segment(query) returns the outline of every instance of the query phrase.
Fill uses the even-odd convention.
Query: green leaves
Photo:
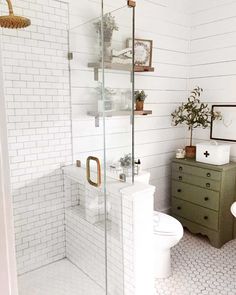
[[[131,167],[132,163],[132,157],[130,152],[129,154],[125,154],[123,158],[120,158],[119,162],[120,162],[121,167]]]
[[[205,128],[209,127],[211,123],[211,119],[215,120],[216,119],[222,119],[222,118],[221,114],[214,113],[209,109],[208,104],[205,104],[200,101],[200,97],[202,92],[203,92],[203,89],[199,87],[196,87],[191,93],[186,103],[181,103],[183,104],[179,107],[171,114],[172,118],[172,124],[175,126],[182,124],[187,126],[190,131],[190,146],[192,146],[193,130],[195,128],[201,127],[205,129]]]
[[[143,91],[145,90],[138,91],[140,90],[138,90],[134,92],[135,97],[135,101],[145,101],[145,100],[147,96],[145,92]]]
[[[181,124],[187,125],[189,130],[199,127],[206,128],[210,125],[211,121],[211,117],[212,113],[207,104],[202,103],[200,100],[201,93],[203,92],[203,89],[199,87],[196,87],[191,93],[186,103],[182,103],[182,105],[175,110],[171,115],[172,117],[172,122],[174,126]]]
[[[103,26],[104,34],[108,33],[108,32],[112,33],[114,31],[118,31],[119,29],[117,25],[115,20],[115,16],[112,16],[111,13],[108,13],[103,16]],[[102,26],[102,22],[100,19],[98,22],[94,23],[97,33],[101,34]]]

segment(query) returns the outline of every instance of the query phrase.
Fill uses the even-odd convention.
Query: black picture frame
[[[219,140],[231,142],[236,142],[236,105],[212,105],[212,112],[216,112],[216,111],[221,113],[223,117],[222,120],[215,120],[211,119],[210,138],[215,140]],[[231,132],[232,136],[232,138],[229,134],[230,130],[235,132]],[[216,134],[218,133],[219,135]]]

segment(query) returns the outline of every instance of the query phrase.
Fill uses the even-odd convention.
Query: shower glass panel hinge
[[[73,60],[73,52],[68,52],[68,60]]]
[[[100,124],[99,115],[96,115],[95,118],[95,127],[99,127]]]

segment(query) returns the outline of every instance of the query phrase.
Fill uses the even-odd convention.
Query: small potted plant
[[[106,61],[110,61],[111,57],[111,50],[108,49],[111,47],[111,43],[113,34],[114,31],[118,31],[119,29],[116,23],[115,18],[111,13],[108,13],[104,15],[103,18],[98,21],[99,22],[94,23],[96,30],[97,34],[98,32],[100,44],[104,41],[104,56]],[[103,40],[102,41],[102,36],[103,38]],[[102,33],[103,31],[103,35]]]
[[[139,91],[138,89],[137,92],[136,90],[134,94],[135,98],[136,106],[136,111],[142,111],[144,107],[144,102],[147,96],[145,92],[144,91],[144,90]]]
[[[120,161],[120,166],[122,167],[123,171],[123,172],[127,177],[131,176],[132,159],[132,157],[130,153],[129,154],[125,154],[124,157],[120,158],[119,163]]]
[[[211,119],[215,120],[216,119],[222,119],[221,114],[219,113],[212,113],[207,104],[202,103],[200,100],[201,93],[203,92],[203,89],[197,86],[192,92],[186,103],[184,103],[180,106],[171,114],[172,118],[172,122],[174,126],[181,125],[187,125],[188,129],[190,132],[190,141],[189,146],[185,147],[186,154],[186,158],[195,158],[196,154],[196,146],[193,146],[193,130],[196,128],[201,127],[204,129],[210,126],[211,122]]]
[[[112,99],[116,92],[114,89],[110,88],[104,88],[104,100],[103,98],[103,94],[102,83],[99,83],[99,85],[96,89],[98,94],[98,112],[108,111],[112,111],[113,109],[113,99]]]

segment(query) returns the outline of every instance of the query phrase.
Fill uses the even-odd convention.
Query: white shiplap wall
[[[222,0],[209,0],[207,1],[198,1],[197,7],[194,7],[194,1],[191,1],[192,6],[191,17],[192,27],[191,34],[190,77],[189,88],[199,85],[204,89],[203,100],[210,104],[236,104],[236,1]],[[195,133],[195,141],[197,142],[205,140],[209,140],[209,129],[205,130],[198,129]],[[232,160],[236,161],[236,144],[232,143],[231,156]]]
[[[156,69],[154,73],[142,73],[136,75],[136,88],[145,90],[148,95],[146,102],[146,109],[153,109],[153,116],[137,117],[135,121],[135,154],[142,159],[142,168],[151,172],[151,183],[157,187],[155,202],[155,209],[166,210],[169,206],[170,161],[176,149],[184,145],[184,129],[171,127],[170,113],[187,97],[188,59],[190,31],[188,14],[186,8],[187,1],[181,0],[176,1],[152,0],[144,1],[137,1],[136,18],[136,38],[152,39],[154,43],[153,54],[153,64]],[[72,102],[74,158],[85,159],[89,154],[102,156],[102,127],[94,129],[94,119],[86,116],[86,110],[95,104],[94,93],[93,89],[96,85],[93,80],[93,72],[87,68],[87,62],[97,58],[94,54],[94,39],[96,35],[91,33],[92,26],[88,25],[71,31],[71,49],[74,53],[75,59],[71,64],[72,90]],[[129,118],[119,117],[107,120],[107,132],[108,160],[118,159],[125,152],[130,151],[131,138]],[[99,15],[100,11],[100,1],[85,1],[79,1],[71,0],[70,11],[71,28]],[[120,26],[120,32],[114,35],[115,39],[114,46],[123,48],[120,42],[131,35],[131,12],[127,7],[115,14]],[[117,89],[130,87],[130,76],[126,73],[110,72],[105,75],[107,87],[113,87]],[[126,5],[126,1],[122,0],[105,1],[105,11],[109,11]]]

